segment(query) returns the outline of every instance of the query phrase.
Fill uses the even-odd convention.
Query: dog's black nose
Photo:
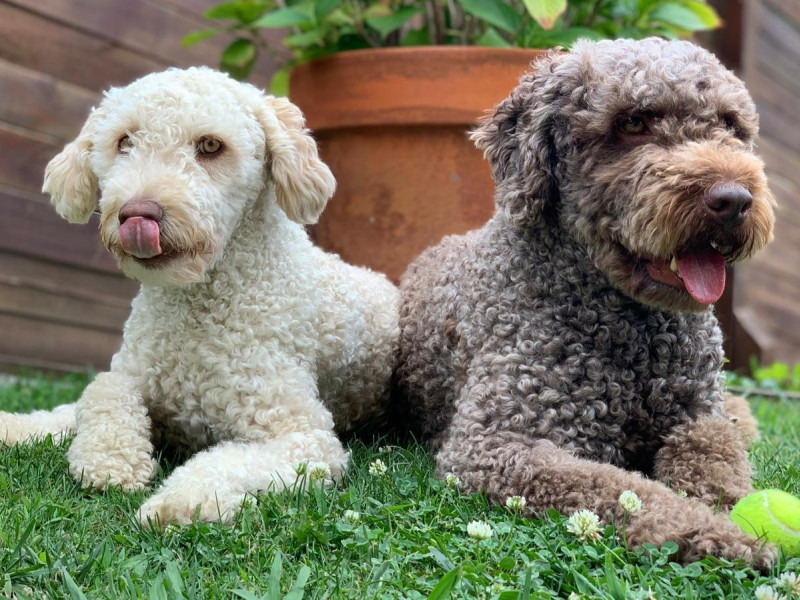
[[[731,182],[726,182],[713,186],[704,197],[704,202],[707,213],[720,225],[726,228],[731,228],[739,225],[747,219],[753,200],[751,193],[744,186]]]

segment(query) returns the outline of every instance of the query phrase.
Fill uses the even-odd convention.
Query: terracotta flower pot
[[[434,46],[353,51],[342,53],[299,66],[291,72],[290,99],[301,107],[318,142],[323,159],[329,164],[338,182],[337,191],[315,228],[314,237],[322,247],[340,254],[345,261],[382,271],[396,282],[409,262],[424,249],[438,242],[444,235],[464,232],[482,225],[494,211],[493,186],[488,165],[466,135],[480,116],[508,95],[533,59],[542,53],[535,50]]]

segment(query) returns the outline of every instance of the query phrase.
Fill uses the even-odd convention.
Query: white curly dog
[[[72,475],[90,488],[143,489],[155,475],[154,440],[164,440],[196,454],[173,472],[139,510],[142,522],[230,521],[247,495],[295,483],[301,463],[326,463],[327,480],[339,478],[349,458],[337,434],[383,417],[398,335],[396,289],[384,276],[349,265],[313,246],[301,224],[314,223],[336,186],[295,106],[205,67],[150,74],[123,88],[112,88],[89,117],[79,135],[46,168],[44,188],[61,217],[82,224],[99,208],[102,239],[126,275],[142,283],[125,327],[122,345],[107,373],[99,374],[74,406],[24,415],[0,414],[0,434],[9,444],[47,433],[63,434],[78,422],[68,457]]]

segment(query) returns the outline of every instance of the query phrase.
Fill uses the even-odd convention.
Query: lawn
[[[744,566],[710,558],[684,567],[670,562],[671,546],[628,551],[620,543],[622,532],[607,526],[598,542],[582,542],[566,530],[566,518],[554,513],[541,520],[522,519],[514,510],[489,506],[481,496],[461,496],[456,488],[433,478],[432,459],[422,446],[352,445],[352,469],[338,489],[263,495],[245,509],[232,527],[201,524],[155,532],[141,528],[131,517],[146,494],[128,494],[115,490],[100,494],[87,494],[68,476],[65,447],[49,440],[0,450],[0,597],[17,598],[269,599],[478,598],[507,600],[529,598],[753,598],[757,585],[777,586],[780,573],[800,573],[800,559],[782,560],[772,573],[763,576]],[[753,446],[752,455],[757,468],[756,487],[778,487],[800,496],[800,400],[754,398],[751,404],[761,423],[763,438]],[[87,380],[81,376],[53,380],[37,377],[0,384],[0,406],[7,410],[28,410],[76,400]],[[466,534],[471,521],[488,522],[493,536],[480,541]]]

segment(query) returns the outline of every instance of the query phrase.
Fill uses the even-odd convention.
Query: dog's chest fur
[[[461,295],[462,301],[469,298],[469,304],[454,305],[448,316],[453,327],[446,343],[453,353],[454,385],[488,381],[495,390],[478,402],[486,427],[511,430],[548,439],[580,456],[648,472],[665,435],[676,426],[700,414],[721,410],[721,336],[712,313],[674,314],[647,309],[616,291],[576,248],[565,246],[555,253],[551,248],[537,256],[525,256],[527,267],[523,276],[518,272],[519,263],[507,260],[511,252],[470,281],[480,281],[486,293]],[[502,370],[494,373],[486,355],[493,353],[503,357]]]

